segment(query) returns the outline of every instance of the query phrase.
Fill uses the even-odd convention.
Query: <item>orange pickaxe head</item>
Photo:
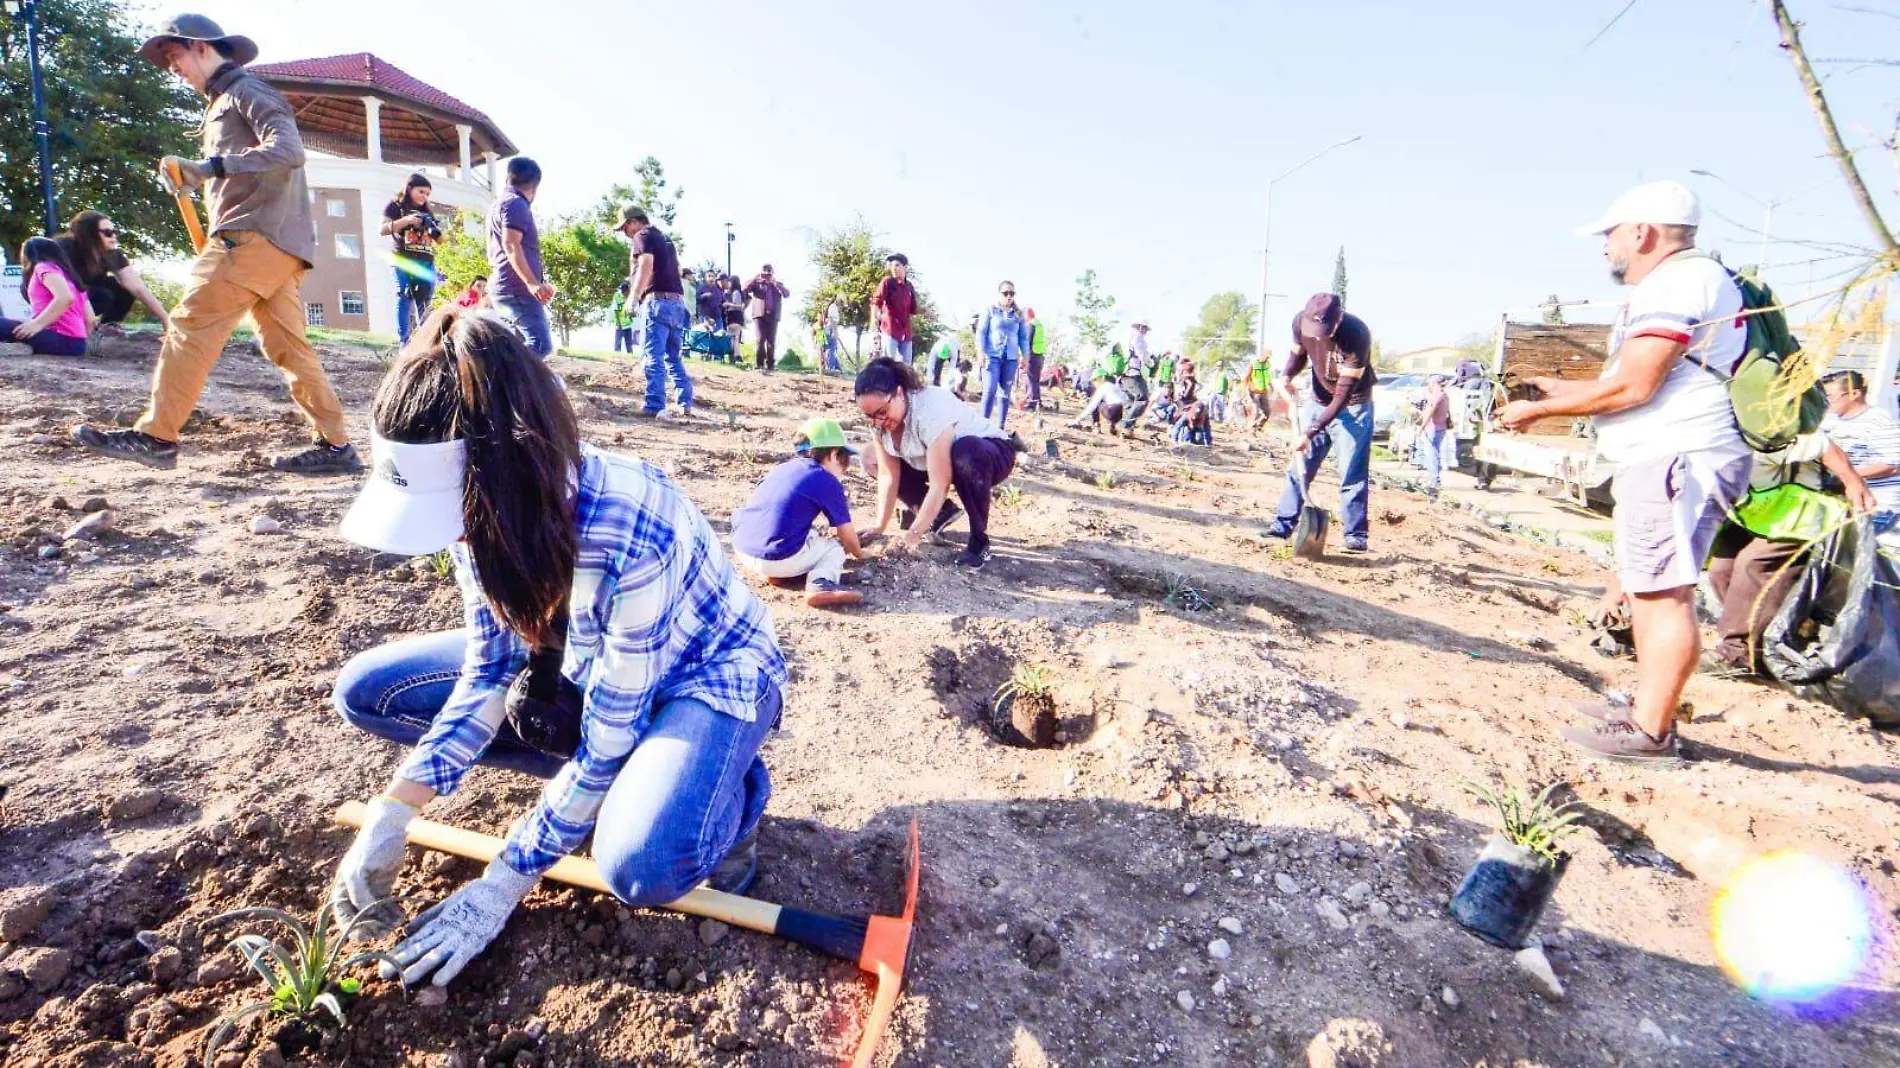
[[[852,1068],[869,1068],[895,1006],[901,990],[914,933],[915,912],[920,878],[920,846],[918,825],[914,817],[910,825],[907,857],[906,898],[902,915],[894,917],[876,915],[869,917],[863,947],[858,959],[859,968],[876,978],[876,990],[857,1053],[851,1063]]]

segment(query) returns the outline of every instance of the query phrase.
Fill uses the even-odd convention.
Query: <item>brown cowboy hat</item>
[[[155,35],[144,42],[137,51],[140,56],[155,66],[164,67],[162,49],[166,43],[199,42],[210,43],[223,42],[229,45],[232,51],[231,60],[240,65],[248,64],[257,57],[259,50],[255,42],[245,36],[225,34],[217,23],[203,15],[187,13],[177,15],[168,20]]]

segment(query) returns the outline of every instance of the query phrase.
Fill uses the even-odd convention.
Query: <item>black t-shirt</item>
[[[1323,343],[1325,352],[1309,353],[1303,349],[1308,340],[1301,333],[1299,315],[1293,320],[1293,344],[1286,367],[1286,375],[1290,378],[1304,368],[1310,368],[1312,387],[1316,401],[1321,404],[1330,404],[1339,380],[1339,372],[1344,368],[1362,368],[1364,373],[1358,378],[1346,400],[1347,404],[1368,403],[1377,376],[1371,365],[1371,338],[1368,326],[1355,315],[1345,312],[1329,343]]]
[[[633,238],[630,256],[630,269],[639,256],[646,255],[654,259],[647,286],[635,296],[642,301],[651,293],[680,294],[682,290],[676,251],[671,241],[656,226],[647,226]],[[630,277],[637,277],[637,271],[630,270]]]
[[[393,222],[411,214],[423,216],[422,225],[404,229],[392,234],[394,251],[401,257],[433,265],[434,238],[430,234],[439,234],[439,225],[426,204],[421,208],[410,207],[404,203],[393,200],[386,205],[383,215],[385,219]]]
[[[703,282],[698,288],[696,298],[698,316],[703,319],[719,319],[723,292],[718,286]]]

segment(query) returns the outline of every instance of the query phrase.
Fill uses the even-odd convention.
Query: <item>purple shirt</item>
[[[852,523],[851,512],[841,481],[811,458],[799,455],[773,468],[757,487],[748,503],[733,515],[731,526],[733,550],[759,560],[783,560],[803,549],[815,520],[821,512],[834,528]]]
[[[529,201],[517,190],[509,187],[491,206],[487,221],[487,250],[491,276],[490,291],[493,300],[519,303],[535,301],[531,284],[518,275],[507,255],[506,231],[510,229],[521,231],[523,257],[534,274],[536,283],[545,279],[537,232]]]

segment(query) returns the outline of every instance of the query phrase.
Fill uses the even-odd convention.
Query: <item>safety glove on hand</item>
[[[211,168],[203,161],[194,161],[175,156],[166,156],[161,160],[158,172],[161,184],[172,197],[183,196],[203,186],[212,176]],[[180,181],[174,181],[171,174],[175,165]]]
[[[417,918],[410,927],[416,931],[397,946],[392,955],[401,966],[400,975],[404,985],[415,985],[433,973],[433,986],[445,986],[500,933],[512,911],[540,877],[516,872],[499,857],[489,863],[482,876],[470,882]],[[384,979],[396,978],[399,968],[385,961],[378,970]]]
[[[377,938],[387,934],[403,921],[402,908],[392,899],[393,885],[405,855],[405,829],[419,809],[384,795],[371,801],[361,829],[340,863],[331,891],[331,906],[353,940]]]

